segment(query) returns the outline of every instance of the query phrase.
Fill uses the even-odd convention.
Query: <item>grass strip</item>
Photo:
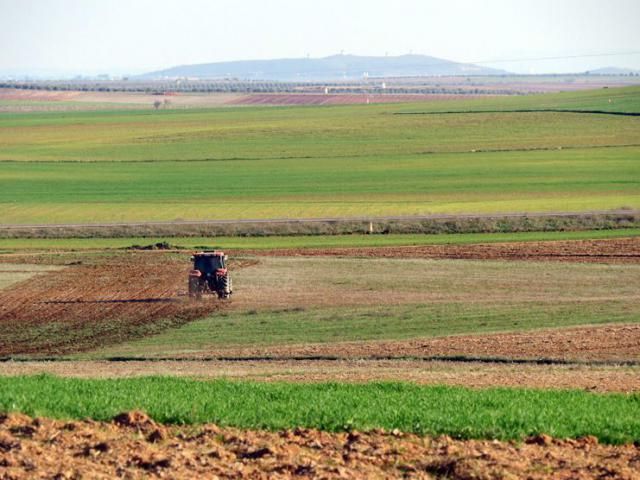
[[[107,421],[120,412],[135,409],[145,410],[157,422],[179,424],[196,424],[210,422],[225,426],[260,429],[281,429],[299,426],[332,431],[381,428],[431,435],[447,434],[457,438],[489,438],[518,440],[527,436],[543,433],[562,438],[575,438],[593,434],[602,442],[616,444],[640,441],[640,394],[598,394],[575,390],[543,390],[498,388],[475,390],[461,387],[421,386],[404,383],[379,382],[363,384],[322,383],[312,384],[241,382],[224,380],[204,381],[166,377],[147,377],[132,379],[73,379],[39,375],[0,378],[0,412],[18,411],[29,415],[69,419],[89,418]]]
[[[612,230],[516,232],[502,233],[421,234],[329,235],[270,236],[260,237],[140,237],[106,238],[10,238],[0,239],[0,249],[12,250],[27,249],[50,249],[71,250],[124,248],[136,245],[145,246],[168,241],[172,246],[187,248],[268,249],[291,248],[319,248],[364,247],[439,245],[449,244],[456,245],[483,243],[538,241],[587,240],[632,237],[640,236],[640,228],[625,228]]]
[[[595,303],[565,302],[550,304],[528,302],[482,305],[452,302],[429,305],[412,305],[299,309],[292,311],[237,312],[217,314],[173,328],[168,328],[160,333],[91,352],[79,354],[80,358],[139,357],[209,353],[213,350],[243,346],[250,347],[344,342],[424,339],[455,335],[478,335],[505,332],[523,332],[551,328],[564,328],[588,325],[601,325],[640,322],[640,315],[631,301],[612,301]]]

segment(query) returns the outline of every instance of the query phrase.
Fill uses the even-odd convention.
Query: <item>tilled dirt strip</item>
[[[320,357],[327,356],[343,358],[451,357],[455,356],[509,359],[543,359],[563,361],[588,360],[625,361],[631,360],[640,361],[640,325],[634,324],[597,326],[541,330],[526,332],[500,333],[485,335],[463,335],[412,340],[344,342],[315,344],[244,347],[211,349],[204,355],[212,357],[239,358],[264,357],[281,358]]]
[[[206,425],[195,427],[168,427],[156,424],[141,412],[119,414],[111,423],[54,421],[49,419],[34,419],[18,414],[0,417],[0,478],[4,480],[40,478],[70,479],[75,478],[332,478],[440,478],[462,479],[529,478],[585,479],[598,478],[640,479],[640,447],[632,445],[616,446],[600,445],[593,436],[575,440],[558,440],[542,435],[520,442],[478,441],[458,441],[445,436],[435,438],[378,430],[369,432],[330,433],[302,428],[277,432],[252,431]]]
[[[623,263],[640,263],[640,237],[615,239],[558,241],[493,243],[461,245],[431,245],[388,247],[301,248],[269,250],[245,250],[241,252],[258,255],[281,256],[347,256],[393,258],[473,259],[555,261],[574,262]]]
[[[171,325],[178,325],[202,316],[220,307],[220,302],[192,302],[185,296],[187,272],[186,262],[166,256],[133,254],[127,254],[88,264],[75,264],[58,271],[37,276],[0,292],[0,355],[25,354],[57,354],[111,344],[147,334]]]
[[[380,95],[339,93],[335,94],[301,93],[293,94],[249,94],[232,100],[226,103],[233,105],[344,105],[378,103],[393,103],[435,101],[449,100],[459,98],[469,99],[472,98],[480,98],[484,95],[465,94],[463,95],[449,94],[388,94]]]
[[[309,382],[327,382],[410,381],[418,384],[451,385],[477,388],[498,387],[512,387],[578,389],[597,392],[640,392],[640,366],[502,364],[487,362],[424,361],[410,360],[348,360],[273,360],[219,361],[215,360],[199,361],[170,360],[148,361],[48,361],[8,362],[0,363],[0,375],[29,375],[45,373],[68,377],[92,378],[101,377],[118,378],[157,375],[185,376],[210,379],[219,378],[266,381]]]

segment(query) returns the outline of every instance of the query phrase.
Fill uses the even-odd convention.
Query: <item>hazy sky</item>
[[[118,73],[137,73],[176,65],[230,60],[312,56],[319,57],[342,52],[366,55],[397,55],[412,52],[465,62],[630,52],[640,52],[640,0],[628,0],[275,0],[0,0],[0,72]],[[505,62],[485,64],[518,72],[577,71],[613,65],[640,69],[640,54],[605,57],[590,57],[562,60]]]

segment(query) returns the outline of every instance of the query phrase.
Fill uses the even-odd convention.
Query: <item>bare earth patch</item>
[[[259,94],[254,93],[232,99],[227,103],[235,105],[340,105],[386,103],[395,103],[441,101],[457,99],[469,99],[486,97],[486,95],[480,95],[466,94],[462,95],[450,94],[352,94],[346,93],[329,94],[307,93],[289,93],[279,94],[275,93]]]
[[[346,256],[392,258],[474,259],[554,261],[574,262],[623,263],[640,263],[640,237],[615,239],[526,242],[514,242],[460,245],[432,245],[389,247],[304,248],[290,249],[244,251],[243,253],[251,253],[257,255],[280,256]]]
[[[631,324],[553,329],[525,332],[501,333],[482,335],[463,335],[412,340],[344,342],[315,344],[228,348],[208,351],[206,355],[240,358],[267,356],[273,358],[291,358],[328,356],[342,358],[447,357],[461,356],[472,357],[518,359],[549,359],[561,361],[588,360],[624,361],[633,360],[640,361],[640,325]]]
[[[77,421],[67,422],[13,414],[0,417],[0,472],[5,479],[50,478],[368,478],[447,478],[458,479],[531,478],[585,479],[606,478],[634,479],[640,477],[640,447],[632,445],[614,446],[601,445],[592,437],[575,440],[560,440],[541,435],[522,442],[460,441],[444,436],[433,438],[380,430],[367,432],[331,433],[301,428],[276,432],[241,430],[207,425],[196,427],[169,427],[157,424],[140,411],[117,415],[112,422]]]
[[[160,326],[178,325],[210,313],[220,306],[217,302],[191,302],[184,296],[188,263],[165,256],[131,254],[93,263],[69,265],[62,270],[39,275],[0,291],[0,355],[27,354],[56,354],[87,349],[128,339],[152,331],[156,322],[165,322]]]
[[[72,91],[57,91],[8,89],[0,88],[0,101],[6,100],[19,102],[18,103],[0,105],[0,111],[13,112],[91,110],[110,108],[111,109],[152,108],[155,101],[163,101],[163,108],[208,107],[214,107],[223,106],[245,97],[237,94],[229,93],[173,93],[162,95],[155,95],[151,93],[126,92]]]

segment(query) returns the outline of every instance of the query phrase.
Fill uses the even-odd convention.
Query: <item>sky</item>
[[[339,53],[362,55],[424,54],[455,61],[476,62],[518,73],[574,72],[610,66],[640,69],[640,0],[268,0],[0,0],[0,73],[61,75],[109,73],[114,74],[134,74],[187,64],[253,59],[321,57]],[[546,60],[542,57],[579,57]]]

